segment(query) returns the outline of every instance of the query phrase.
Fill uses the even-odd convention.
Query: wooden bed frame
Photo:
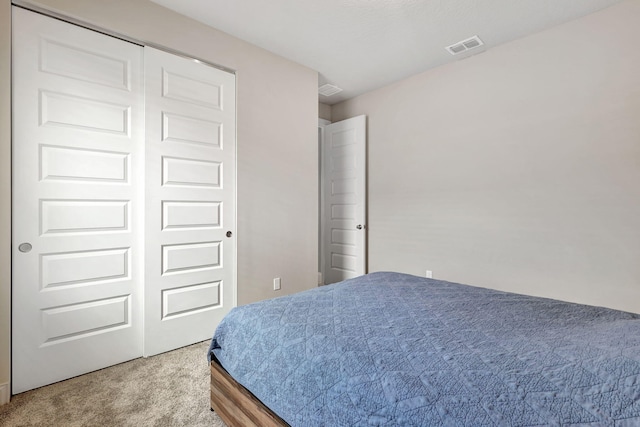
[[[290,427],[288,424],[266,406],[249,391],[230,376],[219,363],[213,354],[210,367],[211,371],[210,396],[211,407],[229,427]]]

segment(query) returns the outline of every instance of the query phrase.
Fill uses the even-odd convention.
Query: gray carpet
[[[208,341],[145,359],[138,359],[48,386],[14,396],[11,402],[0,407],[0,426],[195,426],[221,427],[225,425],[216,414],[210,411],[209,394],[209,370],[206,357]]]

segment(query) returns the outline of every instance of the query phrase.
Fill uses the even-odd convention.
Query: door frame
[[[320,286],[324,285],[325,272],[324,229],[325,229],[324,222],[325,209],[324,196],[324,175],[323,160],[324,144],[325,126],[331,124],[331,121],[320,118],[318,120],[318,168],[319,172],[318,201],[318,238],[319,242],[318,249],[318,280],[317,285]]]

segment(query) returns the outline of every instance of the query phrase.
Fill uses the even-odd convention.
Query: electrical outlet
[[[433,276],[433,274],[431,270],[426,270],[426,274],[425,277],[428,278],[432,278]]]
[[[281,289],[281,278],[274,278],[273,283],[274,292]]]

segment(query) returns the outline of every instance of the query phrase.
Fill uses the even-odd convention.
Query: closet
[[[26,10],[13,7],[13,52],[12,265],[12,381],[14,394],[142,356],[153,355],[210,338],[220,319],[235,305],[235,75],[217,68],[147,46],[142,46]]]

